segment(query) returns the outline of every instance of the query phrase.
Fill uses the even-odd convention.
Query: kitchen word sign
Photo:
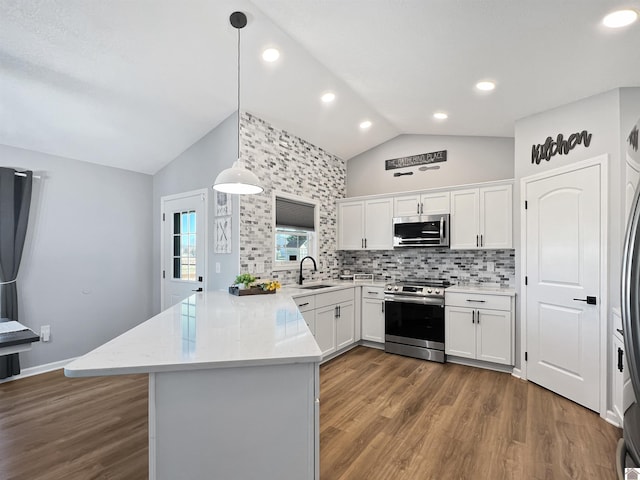
[[[447,153],[446,149],[441,151],[433,152],[392,159],[385,161],[385,170],[404,168],[440,162],[445,162],[447,159]]]
[[[557,154],[561,155],[565,154],[566,155],[578,145],[582,144],[586,147],[589,147],[593,135],[585,130],[581,132],[571,134],[566,140],[562,134],[558,134],[555,140],[550,136],[548,136],[544,144],[533,145],[532,148],[531,163],[540,164],[543,159],[548,161]]]

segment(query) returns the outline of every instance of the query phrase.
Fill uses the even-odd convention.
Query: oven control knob
[[[430,288],[428,288],[427,291],[427,293],[431,294],[432,293],[432,289]]]
[[[437,288],[435,291],[435,294],[439,294],[440,292],[439,288],[438,290]]]
[[[395,291],[398,291],[399,289],[398,285],[397,287],[396,285],[394,288]]]
[[[391,291],[393,287],[390,285],[388,285],[387,288],[387,290]]]

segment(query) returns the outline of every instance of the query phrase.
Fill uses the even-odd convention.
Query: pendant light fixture
[[[233,12],[230,17],[230,22],[232,26],[238,30],[238,52],[237,57],[238,61],[237,68],[237,126],[238,130],[237,135],[237,158],[232,167],[224,170],[216,177],[213,187],[213,189],[221,192],[235,194],[255,194],[260,193],[264,190],[255,174],[245,168],[241,165],[240,154],[240,30],[247,25],[247,18],[245,14],[241,12]]]

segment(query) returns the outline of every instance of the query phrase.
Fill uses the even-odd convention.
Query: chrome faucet
[[[314,258],[310,256],[306,256],[301,260],[300,265],[299,281],[298,282],[299,285],[302,285],[303,283],[304,278],[302,274],[302,269],[304,260],[309,259],[313,262],[314,269],[317,273],[317,267],[316,262]]]

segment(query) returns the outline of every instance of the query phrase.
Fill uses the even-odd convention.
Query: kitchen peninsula
[[[318,479],[319,443],[319,384],[318,369],[321,353],[293,299],[287,293],[237,297],[221,292],[206,292],[193,295],[66,366],[65,375],[75,377],[144,373],[149,374],[149,478],[153,480],[216,478],[248,479],[253,478]]]

